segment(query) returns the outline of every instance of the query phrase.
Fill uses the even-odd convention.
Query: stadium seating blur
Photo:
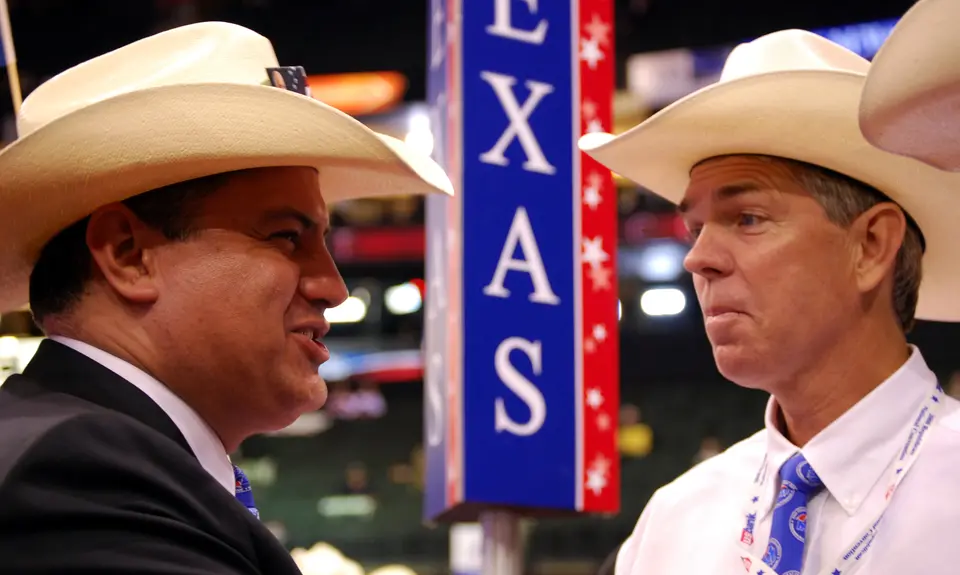
[[[252,438],[243,445],[238,460],[248,471],[264,519],[290,547],[308,547],[318,540],[328,542],[346,554],[377,562],[403,561],[409,563],[444,555],[449,546],[447,526],[426,526],[422,518],[421,464],[422,404],[419,382],[381,385],[388,409],[381,418],[340,420],[318,434],[303,436],[263,436]],[[527,554],[531,561],[601,560],[628,535],[645,504],[657,487],[668,482],[702,459],[756,431],[761,426],[765,396],[721,381],[694,382],[672,382],[623,388],[622,404],[638,407],[643,420],[630,423],[648,429],[653,440],[647,453],[622,455],[622,510],[617,516],[543,520],[536,523],[531,532]]]

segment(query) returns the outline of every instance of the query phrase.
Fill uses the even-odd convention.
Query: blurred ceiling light
[[[434,146],[434,138],[431,129],[429,118],[426,114],[414,113],[410,117],[409,129],[404,140],[407,145],[419,152],[428,156],[432,154]]]
[[[370,291],[366,287],[360,286],[353,289],[350,295],[355,298],[359,299],[363,302],[365,306],[369,307],[372,301],[372,297]]]
[[[686,303],[685,296],[681,290],[674,288],[655,288],[646,290],[641,296],[640,301],[641,310],[647,315],[655,317],[660,316],[670,316],[677,315],[685,309]]]
[[[334,308],[327,309],[324,314],[325,318],[331,323],[356,323],[361,321],[366,317],[367,309],[367,305],[359,298],[354,296],[350,296],[341,304]]]
[[[687,248],[678,242],[671,240],[655,240],[646,245],[640,253],[638,264],[638,270],[641,278],[649,282],[671,282],[676,280],[684,273],[683,262],[687,252]]]
[[[11,336],[2,336],[0,339],[0,357],[10,358],[11,357],[18,357],[19,353],[19,341],[17,337]]]
[[[422,306],[422,300],[419,288],[411,282],[407,282],[402,284],[393,286],[387,289],[385,293],[385,304],[388,310],[394,314],[400,315],[413,313],[420,310]]]

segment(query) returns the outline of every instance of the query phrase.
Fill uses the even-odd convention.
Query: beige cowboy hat
[[[24,100],[17,118],[19,138],[0,152],[0,311],[9,311],[27,303],[29,275],[40,249],[59,231],[103,205],[191,178],[247,168],[279,166],[316,167],[327,203],[358,198],[394,195],[454,194],[451,182],[437,163],[394,138],[374,132],[355,119],[311,97],[269,85],[268,69],[279,65],[270,40],[239,25],[209,21],[162,32],[73,67],[42,84]]]
[[[898,23],[874,59],[864,87],[860,109],[860,125],[865,138],[880,149],[918,159],[937,168],[960,172],[960,33],[956,30],[960,17],[960,3],[956,0],[922,0],[914,5]]]
[[[960,267],[951,253],[960,243],[960,228],[953,220],[960,211],[960,175],[948,174],[911,159],[884,152],[870,145],[861,135],[857,121],[860,93],[870,64],[856,54],[820,36],[799,29],[773,33],[736,47],[727,59],[719,81],[677,101],[622,135],[588,134],[579,139],[580,148],[608,168],[676,204],[683,198],[692,167],[706,158],[732,154],[762,154],[785,157],[826,167],[876,187],[901,205],[917,223],[925,237],[924,275],[918,306],[918,318],[945,321],[960,321]]]

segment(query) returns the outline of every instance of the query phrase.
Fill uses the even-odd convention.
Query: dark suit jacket
[[[253,515],[204,470],[176,426],[156,404],[133,385],[89,358],[53,341],[44,340],[23,375],[12,375],[0,389],[0,573],[22,574],[59,573],[110,575],[115,574],[162,575],[253,574],[287,575],[300,573],[287,551]]]

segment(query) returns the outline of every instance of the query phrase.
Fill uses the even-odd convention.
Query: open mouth
[[[307,328],[298,328],[292,332],[305,349],[308,355],[314,363],[321,364],[330,359],[330,353],[328,348],[321,340],[325,334],[325,330],[317,328]]]

